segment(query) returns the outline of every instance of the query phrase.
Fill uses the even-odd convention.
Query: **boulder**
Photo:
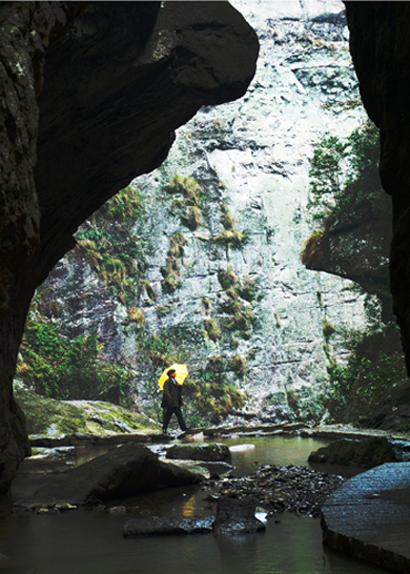
[[[260,532],[266,529],[265,524],[255,517],[256,504],[249,499],[243,500],[233,495],[224,495],[219,498],[217,506],[217,510],[213,528],[216,535],[246,534],[256,532]]]
[[[200,482],[201,476],[196,473],[169,463],[161,462],[156,454],[143,445],[129,443],[110,450],[106,453],[90,461],[67,472],[64,476],[55,478],[40,488],[32,495],[16,503],[17,506],[30,510],[36,510],[42,507],[54,507],[61,504],[68,503],[74,505],[96,504],[100,501],[127,497],[163,488],[187,485]]]
[[[231,453],[228,447],[222,443],[202,443],[197,445],[186,444],[182,445],[173,445],[167,452],[166,457],[172,459],[185,459],[205,461],[218,461],[231,462]]]
[[[321,448],[309,455],[308,462],[337,464],[348,466],[355,466],[367,469],[377,466],[386,462],[396,462],[399,460],[395,450],[391,442],[385,437],[374,437],[361,440],[340,439],[330,444],[329,446]]]

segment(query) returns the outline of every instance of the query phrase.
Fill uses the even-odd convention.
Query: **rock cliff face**
[[[390,199],[381,188],[378,192],[380,205],[374,210],[366,198],[357,204],[354,209],[331,216],[327,221],[322,233],[312,235],[308,241],[303,256],[303,261],[308,268],[326,272],[350,279],[359,284],[366,293],[375,294],[380,298],[383,308],[383,316],[386,321],[391,319],[392,313],[391,293],[389,287],[389,255],[392,232],[391,227],[391,203]]]
[[[188,3],[128,2],[80,3],[48,2],[30,3],[3,3],[0,9],[2,24],[2,67],[5,106],[2,111],[2,180],[1,200],[2,214],[1,251],[0,370],[1,374],[0,429],[0,490],[7,488],[14,469],[27,450],[24,428],[12,395],[12,380],[25,317],[33,292],[57,261],[73,244],[72,235],[80,223],[105,201],[133,178],[158,166],[166,156],[174,138],[174,129],[189,119],[203,105],[214,105],[243,95],[253,75],[258,51],[257,37],[240,14],[227,3],[196,2]],[[45,50],[54,39],[53,49],[48,52],[43,84],[42,67]],[[85,9],[67,35],[62,35],[69,21]],[[35,101],[40,92],[39,111]],[[38,128],[38,143],[36,163],[36,137]]]
[[[43,66],[46,49],[59,38],[71,21],[83,8],[80,3],[46,2],[37,5],[33,2],[4,3],[0,8],[1,37],[0,58],[0,78],[2,107],[0,115],[0,159],[1,163],[0,180],[0,397],[0,491],[7,487],[20,460],[29,450],[24,427],[24,418],[12,395],[12,379],[26,311],[35,285],[27,286],[27,295],[23,296],[14,281],[39,244],[40,213],[33,175],[33,169],[36,159],[36,138],[39,122],[36,98],[41,91]]]
[[[410,302],[409,297],[410,283],[409,266],[410,234],[409,230],[410,208],[410,117],[408,106],[410,91],[410,42],[409,25],[410,7],[409,3],[370,2],[360,3],[346,2],[347,15],[351,36],[350,45],[354,63],[360,83],[360,89],[364,104],[371,118],[381,130],[381,151],[380,172],[383,188],[392,197],[393,211],[393,235],[390,257],[390,282],[394,309],[401,332],[408,370],[410,366]]]
[[[72,256],[60,262],[48,281],[63,312],[61,318],[68,336],[74,336],[82,329],[96,330],[111,358],[125,357],[135,370],[137,402],[143,411],[153,412],[158,403],[156,379],[167,356],[184,358],[190,364],[192,388],[186,388],[188,417],[195,415],[193,403],[204,379],[216,387],[206,399],[218,405],[224,401],[222,381],[235,385],[246,397],[246,407],[230,416],[234,423],[256,416],[265,421],[288,420],[300,415],[314,421],[325,412],[329,356],[342,361],[346,353],[341,344],[340,331],[364,325],[363,299],[349,289],[352,283],[304,268],[299,256],[312,230],[307,212],[309,159],[317,142],[325,135],[338,135],[342,140],[367,117],[359,99],[356,79],[348,50],[348,35],[342,2],[311,2],[304,7],[298,2],[234,2],[257,31],[261,47],[258,70],[245,98],[216,108],[204,106],[186,126],[180,128],[168,158],[155,173],[136,179],[146,215],[132,223],[130,231],[142,247],[146,262],[144,279],[154,291],[155,298],[140,288],[128,306],[110,295],[101,275],[93,273],[85,258],[75,261]],[[324,327],[329,323],[336,330],[328,346]],[[93,230],[93,222],[82,228],[86,238]],[[130,307],[139,309],[142,315],[130,314]]]

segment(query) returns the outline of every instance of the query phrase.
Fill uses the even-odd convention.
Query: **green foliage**
[[[163,292],[169,294],[173,293],[177,289],[179,288],[181,283],[180,280],[181,273],[179,265],[179,261],[183,256],[184,251],[183,249],[186,242],[184,235],[180,232],[175,232],[169,239],[169,248],[167,254],[167,258],[165,267],[161,268],[161,273],[164,278],[161,283]]]
[[[130,186],[128,186],[116,194],[99,209],[94,216],[99,219],[103,218],[107,220],[118,222],[125,223],[129,220],[138,220],[142,218],[144,214],[144,209],[141,196],[137,188]]]
[[[219,325],[217,320],[211,317],[204,320],[204,327],[207,334],[210,339],[215,342],[220,338],[221,333]]]
[[[323,226],[331,214],[335,216],[342,212],[352,212],[363,202],[370,206],[371,210],[375,212],[379,209],[383,209],[383,194],[378,174],[379,134],[377,127],[373,124],[367,123],[360,128],[354,130],[344,143],[337,136],[324,137],[315,148],[310,164],[309,172],[311,197],[307,207],[311,214],[314,221]]]
[[[240,310],[233,314],[229,323],[227,327],[229,330],[236,331],[242,331],[248,333],[251,327],[254,320],[254,316],[252,310],[248,308]]]
[[[379,322],[375,324],[369,324],[365,331],[354,330],[344,333],[344,345],[350,352],[347,364],[343,365],[338,364],[333,361],[328,368],[331,382],[333,399],[333,414],[350,420],[366,414],[370,409],[376,405],[384,392],[406,377],[404,354],[401,348],[397,325],[384,325]]]
[[[219,356],[209,357],[208,363],[204,368],[189,376],[185,385],[186,405],[190,410],[189,415],[190,424],[218,424],[225,418],[232,409],[239,409],[243,407],[245,399],[245,395],[226,379],[226,365],[224,359]]]
[[[217,244],[222,245],[226,247],[230,247],[234,249],[240,249],[244,244],[247,238],[245,234],[239,230],[235,229],[222,229],[213,239]]]
[[[202,303],[206,314],[208,315],[210,311],[211,307],[211,301],[209,297],[203,296],[202,299]]]
[[[179,216],[182,224],[193,230],[197,229],[202,224],[202,212],[201,207],[204,196],[204,192],[195,179],[191,176],[182,176],[177,174],[172,177],[169,187],[166,187],[166,191],[175,197],[172,203],[171,213]]]
[[[145,322],[145,318],[143,313],[141,309],[139,307],[133,306],[128,311],[127,317],[126,318],[123,322],[123,324],[135,323],[139,325],[139,326],[143,326]]]
[[[331,336],[335,331],[335,330],[332,324],[325,318],[322,322],[322,328],[325,339],[327,341],[329,340]]]
[[[242,379],[245,375],[248,367],[246,359],[241,356],[241,355],[238,354],[233,357],[232,358],[230,362],[230,368]]]
[[[197,206],[191,206],[187,209],[186,216],[182,218],[182,223],[186,226],[193,231],[200,227],[202,222],[202,214],[201,209]]]
[[[231,211],[229,211],[224,203],[221,204],[221,212],[222,214],[221,221],[224,228],[217,235],[212,238],[216,244],[223,245],[227,249],[230,247],[234,249],[241,249],[246,242],[248,238],[247,234],[235,228],[235,219]]]
[[[136,287],[143,276],[147,266],[142,239],[130,233],[130,221],[140,220],[145,215],[141,197],[136,189],[132,187],[127,187],[114,196],[99,209],[80,229],[76,235],[76,246],[72,253],[73,257],[83,257],[106,285],[113,287],[119,299],[125,304],[131,304],[135,296]]]
[[[253,312],[251,308],[245,306],[244,301],[250,302],[256,297],[257,289],[255,282],[251,280],[249,276],[244,276],[240,281],[230,266],[226,270],[220,269],[218,272],[218,278],[220,283],[226,294],[226,299],[219,304],[218,309],[230,316],[229,320],[225,326],[225,330],[233,332],[240,332],[240,336],[246,340],[250,339],[252,332],[252,326],[255,320]]]
[[[323,228],[313,233],[307,242],[301,257],[303,261],[319,268],[326,248],[323,244],[327,228],[347,213],[350,223],[379,220],[389,211],[388,198],[381,188],[378,172],[379,146],[379,134],[376,126],[369,122],[352,132],[344,143],[334,136],[325,138],[316,146],[310,165],[310,178],[311,200],[308,205],[312,216]],[[338,364],[332,355],[330,341],[334,329],[326,319],[323,323],[324,349],[329,361],[328,369],[333,396],[330,409],[336,417],[346,420],[353,420],[375,405],[384,391],[405,377],[404,359],[396,328],[381,321],[381,300],[383,294],[382,287],[378,295],[367,295],[365,299],[365,309],[367,313],[367,325],[363,330],[342,332],[343,344],[350,353],[346,364]],[[320,296],[319,305],[324,306]]]
[[[257,294],[258,290],[255,282],[250,277],[246,275],[242,279],[240,286],[238,288],[238,295],[243,299],[251,303],[255,298]]]
[[[232,289],[230,289],[227,299],[221,302],[218,308],[222,312],[227,314],[232,315],[236,313],[241,309],[243,304],[237,296],[235,291]]]
[[[313,156],[310,161],[309,178],[310,176],[310,188],[313,198],[308,204],[308,208],[313,214],[313,218],[322,222],[329,214],[334,206],[334,196],[340,193],[343,179],[343,174],[342,163],[347,154],[347,144],[341,142],[337,136],[330,136],[322,139],[321,141],[315,148]]]
[[[117,404],[127,405],[128,401],[130,383],[133,376],[131,371],[123,365],[109,363],[101,355],[103,345],[98,342],[96,333],[82,334],[69,341],[60,335],[55,324],[49,321],[30,316],[28,320],[20,349],[20,353],[17,368],[17,374],[24,383],[38,393],[47,397],[58,399],[76,399],[107,400]]]
[[[236,222],[234,217],[231,211],[227,209],[226,205],[222,203],[221,206],[222,217],[221,219],[224,229],[228,230],[232,230],[235,228],[235,224]]]
[[[237,285],[238,283],[238,279],[231,267],[229,267],[225,270],[222,269],[218,270],[218,279],[221,286],[224,290],[226,290]]]

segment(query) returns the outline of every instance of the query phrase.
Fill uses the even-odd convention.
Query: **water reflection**
[[[381,574],[385,571],[334,553],[324,551],[321,542],[321,531],[319,521],[285,514],[277,521],[269,521],[266,532],[247,536],[216,538],[211,534],[174,537],[122,539],[122,527],[126,517],[116,515],[79,511],[74,513],[49,516],[25,515],[0,524],[1,553],[9,555],[9,560],[0,564],[0,570],[17,574],[55,574],[56,570],[61,574],[161,574],[168,572],[180,572],[184,574],[257,574]]]
[[[276,574],[382,574],[386,571],[322,548],[320,520],[284,514],[268,521],[266,532],[239,537],[215,538],[211,533],[173,537],[123,539],[122,528],[127,519],[134,516],[189,516],[214,513],[214,507],[207,500],[207,491],[192,487],[170,489],[126,500],[127,512],[122,514],[81,510],[67,513],[42,515],[28,513],[11,514],[11,496],[2,497],[0,501],[0,571],[16,574],[83,574],[163,574],[169,572],[178,572],[185,574]],[[228,444],[254,443],[256,448],[233,454],[237,474],[252,472],[261,464],[306,464],[307,455],[324,443],[318,440],[281,437],[248,439],[225,439]],[[32,488],[22,476],[14,485],[13,497]]]

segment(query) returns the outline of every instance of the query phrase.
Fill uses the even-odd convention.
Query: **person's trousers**
[[[166,431],[172,414],[175,414],[177,418],[180,427],[182,431],[186,431],[186,425],[184,421],[180,407],[167,407],[164,409],[163,424],[163,431]]]

